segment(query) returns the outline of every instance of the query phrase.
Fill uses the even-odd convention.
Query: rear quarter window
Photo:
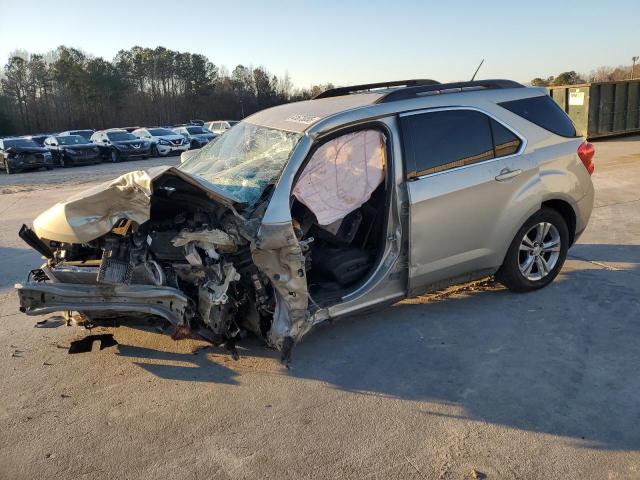
[[[575,127],[570,119],[562,109],[548,95],[539,96],[499,103],[498,105],[523,118],[557,135],[564,137],[577,137]]]

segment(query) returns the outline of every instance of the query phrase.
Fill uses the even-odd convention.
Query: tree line
[[[532,86],[550,86],[573,85],[595,82],[618,81],[633,79],[640,79],[640,65],[631,65],[627,66],[620,66],[616,67],[602,66],[592,71],[588,74],[583,74],[572,71],[563,72],[556,76],[550,76],[546,78],[537,77],[530,81]]]
[[[332,85],[317,85],[307,89],[295,89],[288,75],[281,77],[270,74],[266,68],[238,65],[230,72],[224,67],[218,67],[203,55],[176,51],[161,47],[152,49],[139,47],[119,51],[112,61],[89,55],[77,49],[62,46],[44,55],[18,52],[11,55],[0,76],[0,135],[58,131],[80,128],[100,128],[132,126],[167,125],[195,119],[239,119],[265,108],[288,102],[311,98]]]

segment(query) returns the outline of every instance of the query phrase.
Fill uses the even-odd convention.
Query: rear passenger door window
[[[478,111],[455,109],[451,110],[421,113],[403,116],[400,118],[403,140],[406,172],[408,179],[465,166],[492,159],[495,155],[490,118]]]

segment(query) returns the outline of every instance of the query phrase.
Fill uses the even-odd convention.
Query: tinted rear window
[[[525,119],[557,135],[565,137],[576,137],[576,132],[575,127],[569,118],[561,108],[548,96],[547,95],[499,103],[500,106]]]
[[[405,150],[407,174],[409,178],[442,171],[487,160],[494,158],[494,152],[490,119],[480,112],[468,110],[449,110],[451,111],[432,112],[401,117],[402,136]]]

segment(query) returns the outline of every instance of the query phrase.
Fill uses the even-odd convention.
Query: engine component
[[[234,336],[237,332],[237,327],[230,332],[228,328],[232,319],[230,314],[232,305],[229,304],[229,297],[227,293],[231,282],[240,280],[240,276],[232,263],[223,263],[221,282],[209,281],[199,287],[199,295],[198,310],[204,322],[208,324],[216,334],[224,334]]]
[[[131,260],[131,248],[129,243],[116,238],[106,238],[103,254],[97,278],[98,283],[113,284],[121,284],[130,285],[133,271],[133,264]]]

